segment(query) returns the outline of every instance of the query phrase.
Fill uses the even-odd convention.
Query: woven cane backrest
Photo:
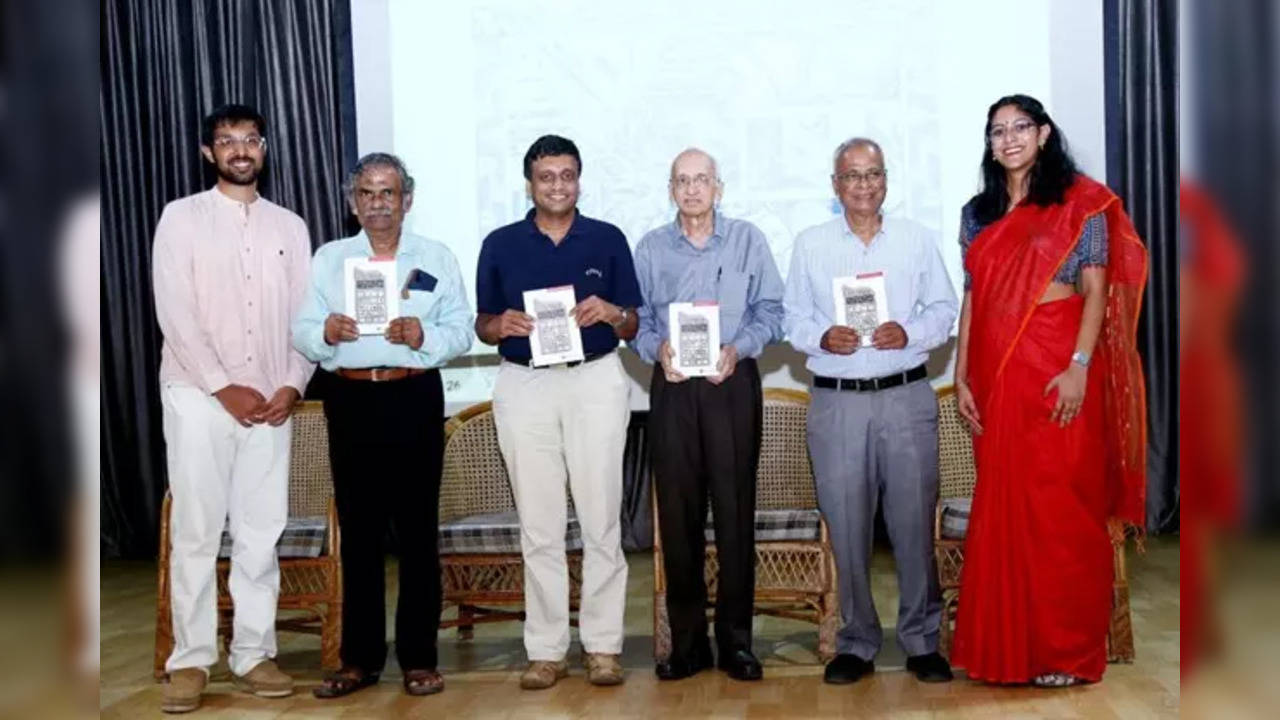
[[[310,517],[326,515],[333,488],[329,459],[327,425],[321,402],[309,401],[302,404],[296,411],[292,420],[292,441],[288,487],[289,517]]]
[[[939,412],[939,437],[940,497],[972,497],[974,490],[976,476],[971,435],[957,411],[956,398],[953,387],[938,390]]]
[[[809,395],[802,391],[768,388],[764,392],[763,430],[757,478],[757,492],[756,503],[758,509],[809,509],[817,507],[815,486],[808,452],[806,426]]]
[[[515,507],[506,468],[500,451],[490,403],[485,402],[468,408],[451,417],[446,426],[446,440],[440,498],[440,522],[446,522],[472,515],[513,511]]]

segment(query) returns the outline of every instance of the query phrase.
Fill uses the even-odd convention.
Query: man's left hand
[[[252,422],[257,423],[265,422],[272,426],[280,426],[290,417],[300,397],[299,391],[291,386],[284,386],[277,390],[266,403],[260,413],[250,418]]]
[[[579,327],[583,328],[602,322],[612,324],[620,321],[622,316],[622,309],[601,299],[597,296],[593,295],[581,301],[573,308],[572,312]]]
[[[384,336],[390,343],[408,345],[412,350],[417,350],[422,346],[424,339],[423,330],[419,318],[412,316],[395,318],[389,323]]]
[[[877,349],[883,350],[898,349],[905,347],[908,339],[906,332],[902,326],[896,322],[891,321],[881,325],[874,330],[872,337],[872,345]]]
[[[731,344],[726,344],[721,347],[721,352],[719,361],[717,365],[718,374],[707,378],[710,383],[716,385],[720,384],[734,374],[738,360],[738,355],[735,347]]]

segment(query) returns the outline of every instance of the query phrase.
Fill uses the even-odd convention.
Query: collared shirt
[[[924,227],[905,219],[884,216],[881,229],[867,245],[849,229],[844,215],[805,230],[796,238],[785,292],[786,330],[791,345],[810,356],[805,366],[816,375],[843,378],[871,379],[905,371],[924,363],[930,350],[946,342],[958,311],[957,295],[949,281],[937,243]],[[907,346],[892,351],[860,346],[850,356],[829,353],[820,347],[821,337],[836,322],[832,290],[834,278],[879,271],[884,273],[889,319],[902,325],[907,335]]]
[[[650,231],[641,240],[636,248],[635,265],[644,303],[638,310],[639,326],[637,335],[629,344],[646,362],[655,363],[661,342],[669,337],[668,308],[672,302],[714,301],[719,303],[721,343],[733,345],[741,359],[758,357],[768,343],[782,340],[783,300],[784,287],[765,237],[757,227],[747,221],[728,218],[716,212],[713,231],[704,248],[699,249],[688,240],[677,220]]]
[[[412,271],[417,269],[435,278],[435,287],[430,290],[409,288],[407,300],[402,293],[399,300],[399,317],[418,317],[425,338],[417,351],[405,344],[393,344],[381,335],[361,335],[357,340],[329,345],[324,340],[324,325],[329,313],[346,313],[345,260],[349,258],[371,258],[374,252],[365,231],[356,235],[327,243],[317,250],[312,265],[312,281],[301,312],[293,324],[293,344],[306,356],[321,363],[323,369],[384,367],[437,368],[471,347],[473,317],[467,301],[458,264],[452,252],[443,244],[402,230],[395,256],[397,280],[396,292],[400,292]]]
[[[510,308],[524,312],[523,291],[571,285],[579,302],[593,295],[622,308],[637,308],[642,302],[630,251],[623,233],[616,226],[577,213],[568,232],[558,245],[538,229],[534,221],[534,210],[530,210],[524,219],[493,231],[484,240],[477,263],[477,308],[480,313],[498,315]],[[618,346],[618,338],[609,324],[602,322],[580,329],[584,354],[593,355],[610,352]],[[528,337],[509,337],[501,340],[497,348],[502,357],[517,363],[527,363],[531,356]]]
[[[231,384],[249,386],[268,398],[285,385],[303,392],[314,366],[289,346],[289,324],[306,294],[310,249],[307,228],[299,216],[261,197],[248,204],[230,198],[215,188],[168,203],[155,231],[152,265],[157,320],[164,337],[159,375],[161,382],[180,382],[211,394]]]

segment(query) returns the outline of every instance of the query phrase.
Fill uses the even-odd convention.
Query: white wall
[[[624,6],[579,0],[550,5],[488,0],[465,3],[432,3],[413,0],[361,0],[352,2],[359,150],[393,151],[404,158],[419,183],[410,227],[453,247],[470,284],[481,239],[490,229],[518,218],[527,207],[520,164],[529,142],[546,131],[573,137],[584,153],[582,211],[618,224],[634,245],[644,231],[671,218],[664,181],[671,156],[688,145],[703,146],[719,158],[726,183],[724,212],[752,220],[766,230],[784,275],[794,234],[837,213],[828,180],[832,148],[850,135],[871,135],[884,144],[891,179],[886,211],[906,215],[935,230],[953,283],[959,288],[958,210],[976,189],[986,108],[998,96],[1023,91],[1045,101],[1085,170],[1101,179],[1105,170],[1102,3],[1071,0],[988,0],[984,2],[833,0],[780,4],[757,1],[695,4],[666,0]],[[498,359],[478,341],[474,355],[459,359],[444,374],[451,409],[488,397]],[[808,380],[801,357],[785,345],[771,347],[762,359],[765,385],[804,387]],[[628,350],[623,355],[635,381],[633,407],[647,408],[648,370]],[[938,350],[930,364],[937,383],[950,381],[950,346]]]

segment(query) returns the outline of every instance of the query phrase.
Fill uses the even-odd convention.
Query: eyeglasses
[[[853,170],[837,174],[832,177],[842,185],[854,185],[861,182],[864,182],[869,185],[877,185],[884,181],[887,174],[883,169],[875,168],[862,172]]]
[[[1007,137],[1016,136],[1024,137],[1036,130],[1038,126],[1033,120],[1025,119],[1020,119],[1009,125],[994,125],[989,128],[988,133],[988,139],[992,144],[1002,141]]]
[[[266,139],[260,136],[253,135],[242,138],[224,135],[214,138],[212,145],[216,148],[224,149],[242,145],[252,149],[261,149],[266,147]]]
[[[681,175],[671,179],[671,185],[678,189],[683,190],[691,186],[702,188],[710,187],[718,178],[705,174],[699,174],[692,177]]]

